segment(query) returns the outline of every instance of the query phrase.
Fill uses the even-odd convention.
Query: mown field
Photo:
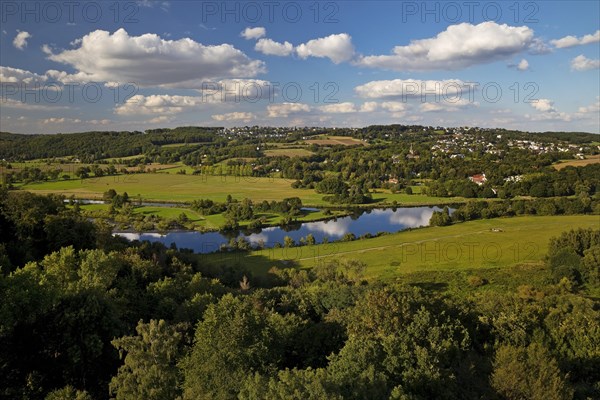
[[[138,174],[109,176],[79,180],[56,181],[26,184],[20,188],[40,194],[57,193],[84,199],[96,199],[101,198],[103,193],[109,189],[115,189],[118,193],[126,192],[132,197],[140,195],[145,200],[184,202],[203,198],[220,202],[224,202],[229,194],[238,199],[249,198],[254,201],[271,200],[279,201],[285,198],[298,197],[302,199],[304,205],[320,206],[329,204],[322,200],[323,196],[311,189],[295,189],[291,187],[292,180],[277,178],[260,178],[244,176],[182,175],[157,173],[159,174]],[[419,194],[409,195],[397,193],[393,195],[387,191],[382,191],[373,194],[374,201],[391,203],[395,200],[401,205],[446,204],[463,200],[459,198],[438,198]]]
[[[546,254],[549,239],[571,228],[591,228],[600,229],[600,215],[579,215],[575,216],[529,216],[472,221],[444,227],[431,227],[402,232],[369,239],[289,248],[269,249],[247,253],[198,255],[206,262],[212,264],[234,264],[248,268],[255,274],[264,275],[273,266],[307,268],[332,260],[351,259],[361,260],[368,265],[366,272],[367,277],[387,280],[414,273],[447,272],[478,270],[518,266],[525,267],[538,267]]]
[[[581,160],[577,159],[578,160],[562,160],[557,163],[553,165],[555,169],[559,170],[564,168],[568,166],[579,167],[597,163],[600,163],[600,155],[592,155],[594,156],[589,156],[585,159]]]
[[[307,149],[303,148],[279,148],[277,149],[269,149],[264,152],[267,157],[274,157],[283,156],[292,158],[295,157],[303,157],[310,156],[314,153]]]
[[[361,140],[354,138],[346,136],[339,136],[321,135],[323,136],[318,136],[312,139],[305,140],[304,142],[308,144],[314,144],[327,146],[338,145],[350,146],[355,145],[360,145],[367,146],[367,144]]]

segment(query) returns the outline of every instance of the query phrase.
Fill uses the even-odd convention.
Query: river
[[[308,234],[312,234],[318,244],[325,240],[332,241],[341,239],[348,234],[353,234],[357,237],[368,234],[375,235],[381,232],[393,233],[410,228],[428,226],[430,218],[434,211],[441,211],[439,207],[404,207],[406,208],[361,210],[353,215],[325,221],[309,222],[294,224],[290,226],[272,227],[264,228],[257,232],[235,232],[227,233],[215,232],[175,231],[164,234],[153,232],[136,233],[124,232],[115,232],[115,234],[131,240],[147,240],[151,242],[160,242],[169,247],[173,242],[180,248],[192,249],[196,253],[208,253],[216,251],[224,244],[228,244],[231,238],[243,237],[254,246],[273,247],[277,243],[283,244],[285,236],[289,236],[298,244],[301,238],[305,238]]]

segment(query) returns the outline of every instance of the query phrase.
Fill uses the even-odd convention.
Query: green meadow
[[[287,248],[268,249],[246,253],[218,253],[199,256],[206,262],[213,264],[235,264],[246,267],[254,274],[263,275],[273,266],[284,267],[311,268],[320,263],[343,259],[356,259],[368,264],[366,277],[386,280],[413,273],[467,271],[540,264],[548,250],[548,242],[550,238],[572,228],[600,228],[600,215],[578,215],[573,216],[529,216],[472,221],[444,227],[430,227],[411,230],[370,239]]]
[[[140,195],[144,200],[179,202],[187,202],[197,199],[209,199],[219,202],[224,202],[229,194],[238,199],[248,198],[256,202],[264,200],[270,201],[293,197],[300,197],[304,205],[320,206],[327,205],[322,195],[311,189],[295,189],[291,187],[293,180],[279,178],[220,175],[186,175],[158,173],[106,176],[98,178],[78,179],[32,183],[20,186],[21,188],[39,194],[56,193],[86,199],[94,199],[101,198],[103,193],[111,188],[120,193],[126,192],[132,197]],[[395,201],[400,205],[448,204],[463,200],[459,198],[439,198],[418,194],[408,195],[399,193],[393,194],[388,191],[380,190],[372,195],[375,202],[388,203]]]

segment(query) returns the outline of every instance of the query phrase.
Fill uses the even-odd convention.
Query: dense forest
[[[114,237],[102,222],[91,222],[66,206],[61,198],[3,191],[0,196],[0,289],[3,301],[0,305],[0,397],[8,399],[258,399],[456,399],[588,399],[600,397],[600,312],[597,301],[585,294],[600,285],[600,230],[570,230],[552,240],[542,284],[515,281],[516,289],[487,294],[475,290],[486,282],[471,276],[458,291],[440,292],[436,289],[398,283],[368,282],[363,277],[365,265],[351,260],[325,263],[311,270],[271,269],[268,279],[256,279],[249,270],[227,266],[207,268],[199,257],[157,244],[126,242]]]
[[[141,132],[94,132],[78,134],[26,136],[0,133],[0,377],[0,398],[45,400],[140,399],[172,400],[223,399],[582,399],[600,399],[600,220],[597,229],[565,229],[548,243],[549,252],[538,264],[485,268],[475,264],[459,271],[424,270],[384,280],[366,276],[368,265],[349,256],[330,259],[310,269],[273,267],[262,274],[241,263],[208,263],[199,253],[155,243],[131,241],[113,235],[114,223],[122,220],[142,228],[161,220],[154,215],[135,215],[132,197],[107,186],[102,197],[107,210],[88,213],[61,195],[38,196],[22,188],[28,183],[91,178],[124,174],[159,174],[152,165],[173,163],[183,173],[287,178],[289,187],[311,189],[336,208],[369,207],[378,191],[411,195],[413,189],[437,198],[461,198],[459,203],[432,213],[431,226],[467,224],[471,220],[522,216],[586,214],[598,220],[600,212],[600,163],[555,169],[558,160],[584,159],[599,154],[596,136],[580,133],[529,133],[508,131],[393,125],[342,130],[305,128],[291,129],[250,127],[235,129],[185,127]],[[302,210],[304,201],[298,196],[263,202],[230,194],[224,203],[200,195],[187,206],[203,216],[221,214],[227,229],[238,230],[240,221],[251,221],[249,227],[259,229],[264,223],[259,213],[270,212],[283,216],[282,224],[293,223]],[[234,240],[222,253],[251,251],[251,243]],[[351,138],[348,145],[329,144],[320,134]],[[302,148],[301,156],[285,156],[282,152]],[[78,167],[71,175],[61,168],[69,163]],[[186,227],[185,213],[173,227]],[[498,283],[482,276],[488,272],[496,274]],[[477,174],[485,174],[485,182],[470,179]],[[291,245],[315,245],[308,236],[305,242]]]
[[[96,160],[111,157],[124,157],[141,154],[161,145],[182,142],[188,143],[211,142],[215,137],[213,133],[217,128],[182,127],[171,130],[151,130],[147,132],[90,132],[71,134],[41,135],[25,135],[5,133],[0,132],[0,158],[18,160],[74,156],[78,157],[82,160]]]

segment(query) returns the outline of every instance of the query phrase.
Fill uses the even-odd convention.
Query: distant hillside
[[[600,141],[600,135],[591,133],[583,132],[538,132],[534,133],[529,133],[529,135],[535,136],[539,138],[566,141],[570,143],[576,144],[580,144],[596,142]]]
[[[131,132],[90,132],[66,134],[38,135],[28,135],[0,132],[0,159],[26,160],[31,159],[74,156],[84,159],[98,159],[110,157],[123,157],[141,154],[152,149],[151,147],[174,143],[186,143],[209,142],[213,141],[219,128],[182,127],[174,129],[160,129],[149,131],[145,133],[137,131]]]
[[[92,161],[112,157],[124,157],[150,153],[162,145],[186,143],[213,142],[227,139],[223,137],[238,134],[250,136],[275,134],[280,135],[282,129],[271,127],[257,127],[227,130],[228,134],[217,135],[223,128],[195,127],[179,127],[172,129],[156,129],[143,132],[90,132],[66,134],[32,135],[5,133],[0,132],[0,159],[21,160],[73,156],[85,161]],[[415,143],[431,140],[431,135],[476,132],[493,136],[500,134],[507,138],[515,138],[549,142],[565,142],[575,144],[587,144],[600,141],[600,135],[581,132],[537,132],[533,133],[501,129],[428,127],[417,125],[374,125],[362,128],[355,128],[344,130],[337,130],[333,128],[312,128],[290,133],[289,139],[298,140],[305,136],[320,134],[326,134],[350,136],[360,139],[386,139],[411,134]]]

